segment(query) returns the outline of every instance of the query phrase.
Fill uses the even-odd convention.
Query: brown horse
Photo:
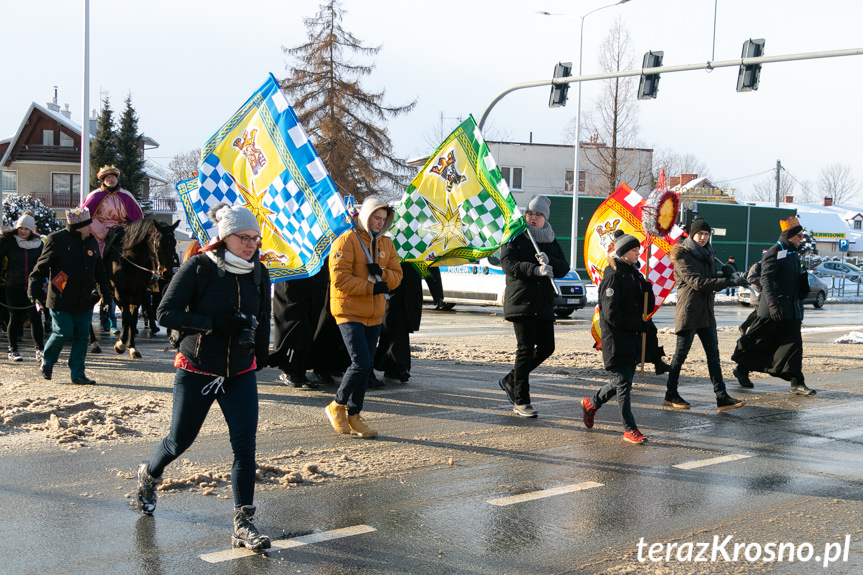
[[[114,299],[122,313],[122,329],[120,338],[113,346],[116,353],[121,354],[128,350],[132,359],[140,359],[141,355],[135,347],[134,339],[138,317],[138,308],[146,302],[148,286],[159,280],[169,281],[173,274],[173,265],[176,248],[176,240],[174,232],[180,221],[172,225],[147,218],[132,223],[125,227],[114,228],[106,239],[106,244],[103,259]]]

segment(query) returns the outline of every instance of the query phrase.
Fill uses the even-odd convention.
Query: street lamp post
[[[574,271],[577,266],[578,240],[577,236],[578,230],[578,217],[579,212],[578,203],[580,143],[581,109],[581,83],[579,80],[578,85],[576,126],[575,133],[574,158],[573,191],[572,224],[571,231],[571,252],[570,259],[571,267]],[[578,77],[582,76],[584,25],[584,21],[586,17],[600,10],[629,2],[631,0],[620,0],[617,2],[599,7],[581,16],[580,31]]]

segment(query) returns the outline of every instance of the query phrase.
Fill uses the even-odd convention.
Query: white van
[[[499,251],[475,263],[453,266],[440,266],[445,302],[459,304],[504,306],[505,276],[500,266]],[[554,299],[554,314],[561,318],[570,316],[574,311],[585,307],[587,300],[584,283],[572,269],[565,277],[554,280],[560,292]],[[432,301],[427,286],[423,281],[423,293],[425,301]]]

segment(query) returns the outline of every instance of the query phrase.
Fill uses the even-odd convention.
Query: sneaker
[[[10,361],[19,362],[23,361],[22,357],[17,350],[13,350],[9,351],[7,356]]]
[[[43,356],[43,350],[38,349],[36,350],[35,351],[35,358],[37,362],[41,363]]]
[[[97,383],[93,380],[85,376],[81,376],[76,378],[72,379],[71,383],[75,385],[94,385]]]
[[[367,426],[363,421],[359,413],[358,414],[347,416],[351,436],[359,438],[371,438],[377,436],[377,431]]]
[[[675,409],[690,409],[691,405],[686,401],[678,394],[666,394],[663,405],[671,407]]]
[[[336,383],[332,376],[328,373],[320,370],[314,370],[312,373],[312,381],[319,384],[324,385],[333,385]]]
[[[385,386],[385,382],[380,379],[372,372],[369,377],[367,384],[367,389],[376,389],[381,388]]]
[[[798,395],[807,396],[816,395],[816,390],[809,388],[804,383],[802,384],[791,385],[790,393]]]
[[[231,538],[232,548],[243,547],[253,551],[257,551],[270,548],[271,542],[268,536],[260,534],[254,524],[254,514],[256,510],[255,506],[246,505],[235,511],[234,518],[234,526]]]
[[[162,478],[154,478],[149,474],[147,462],[142,462],[139,466],[137,471],[138,487],[131,504],[135,510],[144,515],[152,515],[156,507],[157,501],[157,487],[162,482]]]
[[[314,389],[318,387],[318,384],[311,381],[306,378],[305,374],[298,375],[296,374],[290,374],[283,372],[279,375],[279,379],[283,384],[288,385],[294,388],[301,388]]]
[[[592,404],[589,398],[583,398],[581,402],[581,406],[583,411],[583,418],[585,426],[589,429],[594,426],[594,420],[595,414],[597,410]]]
[[[53,371],[53,365],[49,365],[45,363],[44,358],[40,365],[40,371],[42,375],[45,380],[51,380]]]
[[[347,406],[338,404],[334,401],[332,401],[325,410],[330,421],[335,431],[342,434],[348,434],[352,432],[348,422],[347,411]]]
[[[116,327],[112,327],[110,330],[110,335],[114,336],[118,336],[120,334],[120,330],[117,328]]]
[[[632,429],[634,430],[624,432],[623,439],[626,441],[635,444],[642,444],[647,442],[647,438],[637,429]]]
[[[732,373],[738,381],[740,387],[747,388],[754,388],[754,385],[751,381],[749,377],[749,372],[742,369],[738,366],[739,367],[735,367]]]
[[[741,407],[745,405],[745,401],[735,399],[730,397],[727,393],[717,397],[717,412],[721,412]]]
[[[500,387],[505,393],[509,402],[513,405],[515,405],[514,394],[507,380],[507,376],[503,376],[498,382]]]
[[[517,415],[528,418],[535,418],[538,416],[538,412],[529,404],[524,404],[522,405],[514,405],[513,410]]]

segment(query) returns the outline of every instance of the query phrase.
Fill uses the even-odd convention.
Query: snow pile
[[[833,341],[834,343],[857,344],[863,344],[863,332],[854,331]]]

